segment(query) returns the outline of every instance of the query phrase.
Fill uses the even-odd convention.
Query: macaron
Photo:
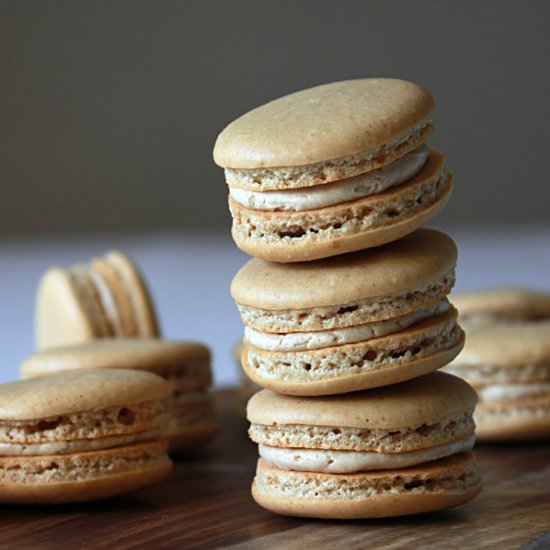
[[[32,355],[21,366],[21,375],[25,378],[50,374],[68,370],[99,369],[134,369],[155,373],[170,382],[173,394],[169,402],[167,418],[163,426],[163,436],[168,439],[170,452],[178,452],[198,446],[208,441],[216,434],[219,428],[212,397],[208,390],[212,383],[211,356],[209,349],[198,342],[135,338],[129,339],[102,339],[76,345],[48,349]]]
[[[434,128],[432,120],[434,101],[430,93],[419,85],[402,80],[383,78],[369,78],[332,83],[300,91],[275,100],[250,111],[228,125],[218,136],[214,149],[214,161],[224,169],[229,191],[229,207],[233,218],[232,235],[238,247],[253,256],[277,262],[294,262],[312,260],[381,245],[398,239],[413,231],[435,216],[449,198],[454,178],[447,169],[443,155],[427,148],[426,143]]]
[[[145,281],[135,263],[126,255],[117,251],[112,251],[100,258],[93,259],[89,265],[77,265],[67,269],[58,267],[51,268],[43,275],[38,288],[35,312],[35,337],[37,349],[42,349],[87,341],[99,338],[126,337],[159,337],[159,331],[154,306]]]
[[[463,333],[456,321],[457,314],[446,298],[453,285],[457,251],[454,243],[447,235],[434,230],[422,229],[402,239],[382,247],[316,261],[291,264],[278,264],[255,258],[248,262],[233,279],[231,293],[237,304],[245,326],[242,366],[251,380],[261,386],[285,394],[311,396],[343,393],[398,383],[435,370],[450,362],[463,348]]]
[[[476,389],[480,400],[475,413],[478,437],[484,441],[541,440],[550,438],[550,320],[515,323],[497,323],[480,325],[474,330],[469,331],[463,351],[445,370],[465,379]]]
[[[462,504],[474,498],[481,488],[481,482],[472,450],[475,440],[473,414],[477,394],[464,381],[444,373],[433,373],[423,377],[389,387],[346,395],[312,398],[280,395],[269,390],[262,390],[249,401],[247,412],[250,425],[249,435],[259,446],[260,457],[252,489],[253,498],[264,508],[283,515],[340,519],[369,518],[407,515],[433,511]]]
[[[483,323],[501,321],[505,322],[520,321],[533,321],[545,319],[550,319],[550,293],[540,290],[521,288],[494,288],[465,293],[453,294],[453,301],[459,312],[459,319],[464,326],[473,327]]]
[[[68,372],[0,385],[0,503],[43,504],[89,501],[123,494],[159,481],[168,475],[172,466],[166,452],[166,442],[160,438],[160,426],[163,421],[171,388],[165,380],[151,373],[120,369]]]

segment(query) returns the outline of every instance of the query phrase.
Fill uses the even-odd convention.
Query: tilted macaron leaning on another
[[[43,349],[93,340],[99,338],[132,337],[159,337],[159,331],[155,309],[144,279],[135,263],[126,255],[117,251],[112,251],[99,258],[95,258],[87,265],[76,265],[69,268],[54,267],[48,270],[43,276],[39,284],[36,301],[35,318],[35,338],[37,349]]]
[[[453,177],[446,168],[443,155],[427,148],[426,143],[434,128],[432,120],[434,101],[429,92],[419,85],[402,80],[383,78],[373,78],[337,82],[303,90],[272,101],[245,114],[227,126],[218,136],[214,149],[214,161],[224,169],[229,191],[229,206],[233,219],[232,234],[237,246],[254,256],[277,262],[294,262],[318,259],[381,245],[398,239],[412,232],[437,214],[447,201],[452,189]]]

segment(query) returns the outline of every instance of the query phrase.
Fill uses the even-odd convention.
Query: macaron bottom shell
[[[450,311],[444,315],[423,321],[402,332],[354,344],[349,344],[305,352],[294,352],[280,353],[257,350],[245,342],[241,363],[245,372],[252,381],[261,386],[283,394],[309,396],[330,395],[368,389],[406,381],[439,369],[454,359],[462,350],[464,343],[464,333],[455,323],[456,311]],[[334,370],[324,371],[324,363],[339,366]],[[377,365],[378,357],[389,353],[389,357],[383,357]],[[428,342],[432,341],[433,349],[429,349]],[[349,369],[342,366],[349,363]],[[318,375],[317,368],[323,372]]]
[[[0,457],[0,502],[18,504],[57,504],[93,501],[121,495],[153,484],[167,477],[172,468],[172,463],[166,453],[166,444],[163,440],[97,451],[67,455],[38,456],[30,457]]]
[[[482,484],[473,453],[463,453],[411,468],[351,474],[331,474],[282,470],[271,466],[259,458],[256,476],[252,488],[252,497],[263,508],[282,515],[330,519],[361,519],[402,516],[429,512],[461,505],[473,499],[481,490]]]
[[[444,207],[452,192],[454,177],[443,172],[443,159],[431,160],[423,171],[410,181],[385,192],[332,207],[295,213],[267,212],[245,208],[229,198],[229,206],[233,217],[232,236],[238,247],[253,256],[276,262],[294,262],[309,261],[378,246],[395,241],[413,232],[435,216]]]

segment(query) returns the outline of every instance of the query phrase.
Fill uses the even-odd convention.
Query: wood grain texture
[[[522,548],[537,550],[549,547],[550,537],[550,444],[519,446],[479,446],[477,453],[486,485],[479,497],[467,505],[451,510],[407,518],[346,522],[296,519],[276,516],[258,507],[250,498],[250,485],[254,472],[258,449],[246,437],[247,424],[237,411],[238,400],[234,392],[220,392],[216,398],[225,428],[219,438],[203,451],[187,455],[176,460],[173,474],[163,483],[128,496],[97,503],[68,506],[0,506],[0,548],[51,549],[88,548],[108,549],[141,548],[267,548],[288,549],[313,547],[317,549],[334,548],[483,548],[496,547],[500,550]]]

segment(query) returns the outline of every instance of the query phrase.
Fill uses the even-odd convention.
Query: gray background
[[[211,149],[218,132],[236,116],[268,100],[305,87],[336,80],[372,76],[402,77],[426,85],[436,97],[438,130],[431,143],[445,153],[458,180],[454,196],[444,214],[448,223],[548,222],[550,157],[549,104],[549,2],[467,1],[209,1],[19,1],[0,1],[0,147],[1,233],[14,233],[209,228],[229,227],[223,173],[211,162]]]

